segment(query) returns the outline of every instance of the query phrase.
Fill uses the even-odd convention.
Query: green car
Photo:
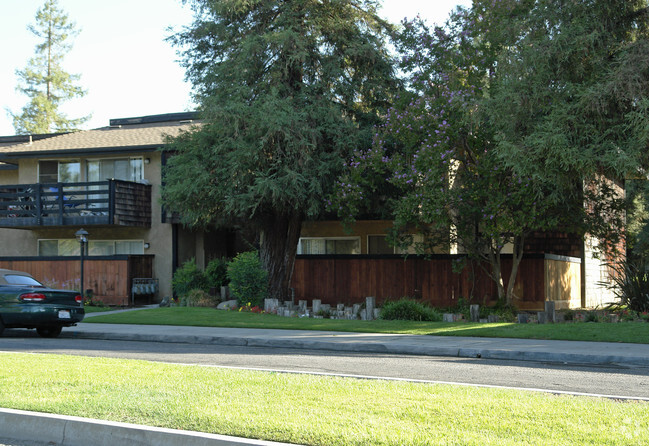
[[[63,327],[73,326],[82,321],[85,314],[82,297],[78,291],[59,290],[48,288],[36,280],[30,275],[24,272],[0,269],[0,336],[5,328],[35,328],[41,337],[57,337],[61,332]]]

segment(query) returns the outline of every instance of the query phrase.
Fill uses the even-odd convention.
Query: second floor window
[[[81,181],[81,166],[79,161],[52,161],[48,160],[39,162],[39,183],[55,183],[59,182],[64,183],[73,183]]]
[[[136,182],[142,181],[143,177],[143,165],[142,158],[128,158],[125,159],[88,160],[87,164],[88,174],[88,181],[92,182],[97,181],[104,181],[108,179],[113,179]]]

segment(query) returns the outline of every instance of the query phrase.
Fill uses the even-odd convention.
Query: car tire
[[[54,338],[59,336],[62,330],[62,327],[40,327],[36,329],[38,334],[42,337],[47,338]]]

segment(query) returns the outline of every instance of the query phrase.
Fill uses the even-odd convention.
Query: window
[[[300,254],[355,254],[360,254],[360,237],[343,237],[341,238],[300,238],[297,253]]]
[[[80,172],[81,174],[80,161],[39,161],[39,183],[55,183],[59,182],[66,183],[73,183],[81,181]]]
[[[387,254],[394,254],[396,249],[387,242],[387,237],[384,235],[368,235],[368,254],[380,255]]]
[[[8,285],[20,285],[38,287],[44,286],[39,282],[32,278],[28,276],[20,275],[5,275],[4,278]]]
[[[104,181],[108,179],[114,179],[126,181],[138,182],[143,180],[143,162],[142,158],[127,158],[123,159],[92,160],[87,162],[87,180],[92,182],[99,181]]]
[[[88,243],[88,255],[101,256],[137,254],[144,254],[144,242],[141,240],[90,240]],[[60,240],[38,240],[38,256],[80,256],[80,243],[75,239],[62,239]]]

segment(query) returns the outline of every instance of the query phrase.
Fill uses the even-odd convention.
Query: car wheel
[[[42,337],[47,338],[54,338],[59,336],[62,330],[62,327],[40,327],[36,329],[38,334]]]

